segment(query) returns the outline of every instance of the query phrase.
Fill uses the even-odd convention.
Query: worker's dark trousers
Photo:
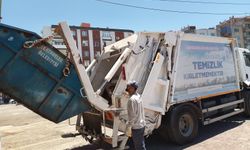
[[[144,138],[144,133],[145,127],[144,127],[140,129],[132,129],[132,137],[135,149],[138,150],[146,150]]]

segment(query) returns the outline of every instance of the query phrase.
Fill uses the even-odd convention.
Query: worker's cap
[[[133,80],[134,81],[130,81],[126,84],[133,87],[136,89],[138,88],[138,83],[137,82]]]

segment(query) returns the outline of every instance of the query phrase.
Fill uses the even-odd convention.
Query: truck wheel
[[[248,117],[250,117],[250,91],[245,89],[244,91],[243,89],[242,96],[244,99],[244,107],[245,105],[244,110],[245,108],[244,114]]]
[[[191,142],[197,137],[198,133],[198,118],[196,113],[193,107],[188,105],[186,105],[180,106],[182,105],[178,106],[172,110],[170,116],[168,120],[168,134],[171,140],[175,143],[179,145],[183,145]]]
[[[171,140],[169,140],[168,125],[167,127],[168,124],[167,121],[166,117],[167,119],[167,116],[165,116],[166,118],[163,119],[161,125],[157,131],[157,132],[164,140],[165,141],[167,142]]]

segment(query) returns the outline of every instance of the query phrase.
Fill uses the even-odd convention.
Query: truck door
[[[247,83],[247,86],[250,86],[250,51],[247,49],[243,49],[244,51],[241,50],[243,58],[244,58],[244,63],[242,63],[243,65],[243,69],[245,69],[241,72],[243,73],[242,75],[243,81],[246,85]]]

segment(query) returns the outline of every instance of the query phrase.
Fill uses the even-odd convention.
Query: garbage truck
[[[128,138],[126,134],[127,114],[127,102],[129,98],[125,92],[128,81],[135,80],[140,84],[137,92],[141,95],[145,112],[146,126],[144,135],[150,136],[154,130],[158,129],[163,137],[177,144],[182,145],[193,141],[198,135],[199,124],[207,125],[240,113],[250,116],[250,50],[237,47],[235,39],[222,37],[214,37],[191,34],[180,32],[139,32],[110,45],[106,46],[100,56],[95,58],[88,67],[84,68],[83,63],[67,22],[60,22],[56,32],[62,36],[67,47],[67,56],[63,55],[46,40],[50,38],[43,38],[32,32],[6,25],[0,23],[0,91],[13,97],[17,101],[48,120],[58,123],[77,115],[76,129],[84,138],[91,142],[96,138],[110,143],[114,147],[124,148]],[[112,129],[112,135],[107,134],[107,129]]]

